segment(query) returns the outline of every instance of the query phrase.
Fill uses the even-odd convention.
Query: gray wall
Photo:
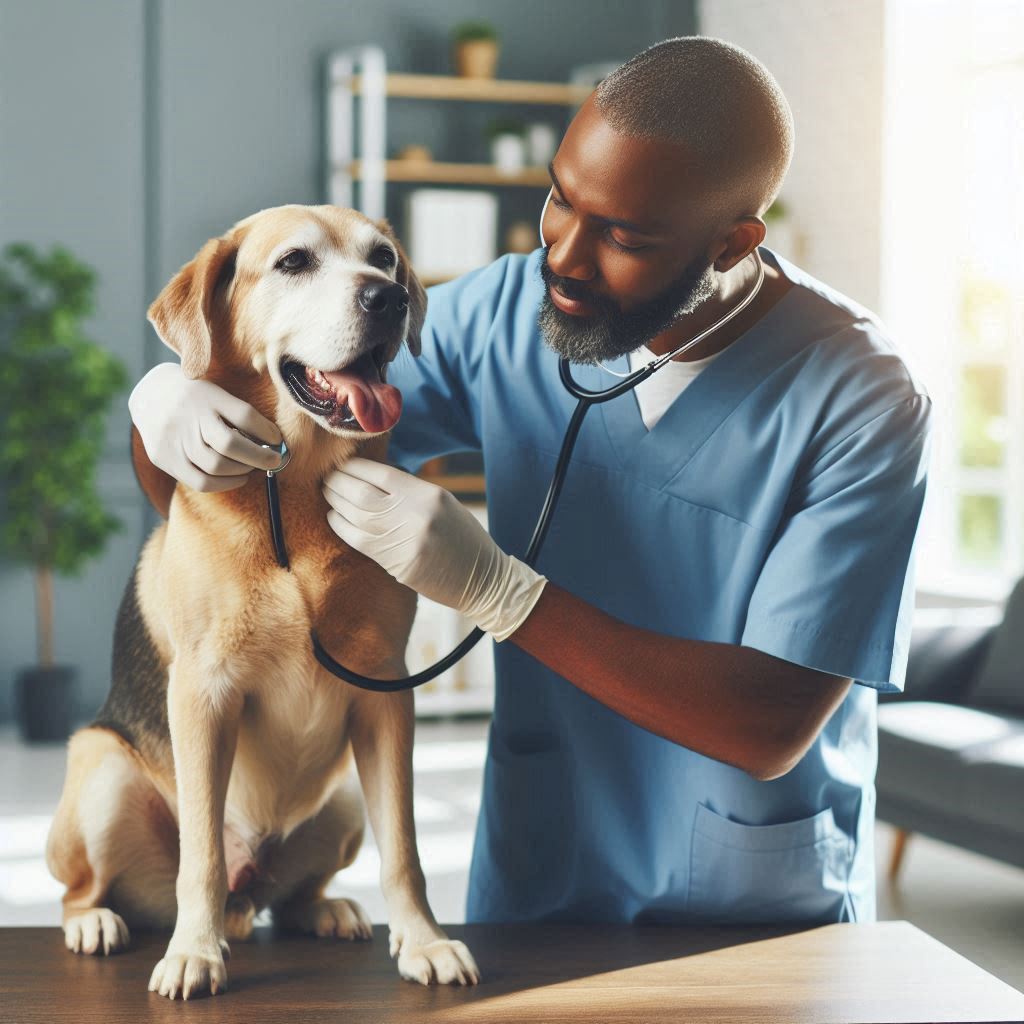
[[[502,33],[501,77],[559,80],[576,64],[624,59],[660,38],[695,32],[692,0],[580,0],[556,5],[547,0],[451,0],[425,5],[414,0],[290,0],[32,0],[0,0],[0,247],[12,240],[65,244],[99,272],[98,312],[88,325],[91,335],[123,358],[134,381],[154,363],[173,358],[145,324],[145,309],[165,281],[208,239],[252,211],[286,202],[323,202],[321,162],[323,58],[333,49],[371,42],[383,43],[392,70],[448,72],[447,29],[460,19],[484,17]],[[57,581],[57,659],[79,665],[84,685],[78,712],[90,716],[106,693],[111,635],[118,599],[152,520],[136,489],[128,455],[129,422],[124,394],[115,409],[99,478],[109,506],[126,525],[80,579]],[[417,106],[401,100],[389,109],[389,145],[423,140],[443,159],[483,159],[473,148],[493,110]],[[32,576],[24,567],[0,564],[0,719],[10,716],[13,673],[36,659]],[[537,197],[518,192],[509,202],[531,210]]]

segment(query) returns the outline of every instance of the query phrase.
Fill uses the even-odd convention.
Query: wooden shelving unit
[[[386,159],[386,103],[392,99],[510,104],[533,104],[552,107],[571,107],[581,104],[592,91],[592,87],[552,82],[469,78],[447,75],[387,73],[384,52],[378,47],[362,47],[333,55],[328,76],[327,167],[330,203],[357,207],[373,219],[384,216],[385,185],[390,182],[500,187],[550,187],[547,167],[529,167],[513,175],[504,174],[491,164]],[[447,473],[444,458],[423,465],[420,475],[460,495],[479,500],[484,496],[483,475]],[[449,278],[422,277],[425,286],[441,283]]]
[[[392,73],[385,75],[385,95],[389,97],[468,101],[565,106],[581,104],[591,92],[591,88],[559,83],[493,79],[478,79],[453,76]],[[362,95],[363,75],[354,76],[352,87],[355,95]]]
[[[548,188],[549,178],[545,167],[528,167],[515,174],[502,174],[494,165],[426,160],[398,160],[386,158],[386,110],[389,99],[402,99],[572,107],[581,104],[592,91],[592,87],[567,83],[471,78],[447,75],[431,75],[387,72],[383,50],[371,46],[340,52],[331,57],[328,79],[327,128],[327,169],[330,202],[356,207],[374,220],[384,216],[385,185],[389,182],[419,183],[498,187],[510,186]]]
[[[492,164],[451,163],[428,160],[408,160],[392,159],[384,161],[384,173],[387,181],[499,186],[515,186],[548,187],[550,183],[547,169],[543,167],[528,167],[515,174],[503,173]],[[352,161],[349,166],[349,172],[355,180],[360,180],[364,172],[360,161]]]

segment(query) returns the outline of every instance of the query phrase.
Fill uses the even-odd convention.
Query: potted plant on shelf
[[[84,335],[79,322],[92,312],[95,273],[60,246],[44,257],[24,242],[6,246],[0,268],[0,555],[34,569],[37,618],[38,664],[19,670],[16,681],[16,709],[22,734],[28,740],[57,740],[69,736],[76,694],[76,667],[54,663],[53,574],[78,575],[88,560],[102,551],[109,535],[123,524],[105,511],[95,487],[94,474],[104,441],[106,416],[114,395],[126,388],[128,378],[122,362]]]
[[[499,54],[499,46],[497,30],[491,24],[483,21],[466,21],[458,24],[452,29],[453,51],[454,63],[459,76],[464,77],[489,79],[494,78]]]

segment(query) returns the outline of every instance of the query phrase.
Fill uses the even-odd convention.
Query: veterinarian
[[[872,920],[875,914],[873,837],[877,691],[902,689],[913,600],[913,547],[925,490],[930,403],[873,314],[766,247],[763,214],[777,195],[790,162],[794,136],[789,106],[771,74],[745,51],[710,38],[667,39],[633,58],[603,82],[575,116],[552,162],[552,191],[541,225],[544,246],[431,289],[419,359],[404,351],[388,370],[405,403],[384,465],[356,458],[324,480],[331,526],[340,537],[425,596],[463,612],[495,637],[496,695],[468,893],[467,920],[819,922]],[[208,382],[186,380],[171,363],[150,372],[132,395],[133,416],[155,464],[210,491],[242,485],[251,467],[268,468],[266,453],[239,438],[215,475],[185,455],[200,410],[213,408],[273,443],[281,439],[274,425]],[[595,389],[683,343],[735,307],[757,285],[756,249],[764,261],[764,283],[742,313],[629,393],[592,410],[583,427],[537,573],[513,556],[526,549],[574,403],[559,381],[557,355],[570,357],[580,384]],[[483,451],[490,535],[458,502],[414,473],[429,458],[461,450]]]

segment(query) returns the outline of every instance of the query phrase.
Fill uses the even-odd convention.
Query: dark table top
[[[370,1022],[533,1022],[592,1021],[649,1024],[656,1022],[831,1024],[1024,1020],[1024,996],[907,922],[839,924],[793,932],[782,928],[534,925],[447,925],[448,935],[466,940],[483,974],[477,987],[425,987],[402,980],[388,954],[387,928],[375,927],[373,941],[357,943],[275,934],[271,928],[257,928],[251,941],[232,943],[227,993],[175,1003],[146,990],[151,970],[163,954],[170,934],[134,932],[128,950],[108,958],[72,954],[65,949],[60,928],[0,928],[0,1020],[5,1024],[183,1022],[202,1021],[366,1024]]]

